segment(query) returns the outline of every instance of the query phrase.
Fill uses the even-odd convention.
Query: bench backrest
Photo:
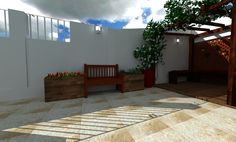
[[[86,78],[113,78],[118,76],[118,64],[114,65],[90,65],[84,64],[84,73]]]

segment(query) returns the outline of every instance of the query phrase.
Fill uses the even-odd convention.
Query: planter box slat
[[[143,90],[144,88],[144,75],[142,74],[139,74],[135,75],[123,75],[124,87],[124,92],[128,92],[132,91]]]
[[[84,81],[83,77],[75,77],[71,78],[68,78],[60,80],[56,80],[44,79],[45,91],[45,102],[55,101],[60,100],[73,99],[77,98],[84,97]]]

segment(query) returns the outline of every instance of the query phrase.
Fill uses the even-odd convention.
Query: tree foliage
[[[213,11],[206,11],[205,8],[221,1],[222,0],[167,0],[164,6],[166,10],[166,15],[164,20],[160,21],[155,21],[151,20],[147,25],[143,33],[143,38],[144,42],[141,46],[136,48],[134,52],[134,57],[140,61],[141,65],[137,65],[139,69],[144,70],[151,67],[152,65],[157,63],[162,62],[162,58],[163,54],[162,52],[166,45],[166,42],[164,37],[164,33],[169,30],[185,30],[191,25],[204,23],[212,21],[225,16],[229,16],[229,10],[223,7]]]
[[[204,11],[204,8],[215,4],[221,1],[222,0],[200,0],[202,1],[196,0],[168,0],[164,6],[165,10],[166,8],[166,12],[165,21],[167,22],[169,31],[170,30],[180,30],[178,29],[186,30],[186,29],[190,24],[197,23],[203,23],[212,21],[224,16],[228,16],[228,10],[223,7],[213,11]]]
[[[136,49],[134,52],[134,57],[138,59],[141,63],[142,64],[138,66],[138,69],[143,70],[144,70],[151,67],[153,65],[162,61],[162,55],[163,57],[162,50],[163,50],[165,46],[165,42],[164,35],[165,29],[164,22],[162,21],[158,22],[154,22],[152,19],[147,25],[143,33],[144,44],[141,46],[136,48]]]

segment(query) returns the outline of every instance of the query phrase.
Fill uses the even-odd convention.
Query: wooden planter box
[[[128,75],[124,74],[123,76],[122,74],[123,83],[124,81],[124,87],[123,85],[124,92],[134,91],[139,90],[143,90],[144,88],[144,75],[142,74]]]
[[[72,99],[82,97],[84,97],[84,78],[82,77],[72,77],[74,78],[70,78],[59,80],[44,79],[45,95],[45,102],[55,101],[60,100]]]

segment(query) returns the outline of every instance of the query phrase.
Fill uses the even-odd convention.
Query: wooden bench
[[[172,70],[174,71],[170,71],[169,74],[169,83],[176,84],[178,83],[178,77],[181,77],[186,76],[188,80],[189,76],[189,71],[187,70]]]
[[[90,65],[84,64],[84,87],[85,97],[89,96],[88,95],[88,87],[90,86],[107,85],[116,85],[116,88],[120,90],[123,94],[124,91],[123,86],[123,81],[121,76],[119,75],[118,70],[118,65]]]

